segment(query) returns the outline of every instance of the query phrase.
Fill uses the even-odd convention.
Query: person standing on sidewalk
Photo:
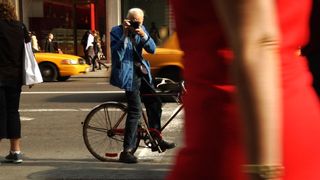
[[[110,34],[111,40],[112,66],[110,81],[111,84],[125,90],[125,92],[128,104],[128,113],[125,126],[124,142],[123,145],[124,150],[121,152],[119,161],[126,163],[137,163],[137,157],[135,157],[132,151],[136,145],[136,138],[138,123],[141,117],[141,100],[140,93],[142,94],[147,92],[150,93],[154,92],[152,88],[153,87],[149,64],[147,61],[139,59],[142,55],[142,49],[149,53],[155,53],[156,46],[153,40],[149,35],[143,25],[144,13],[140,8],[133,8],[128,11],[127,18],[124,20],[122,25],[113,27]],[[142,99],[146,108],[150,127],[159,130],[161,121],[162,105],[161,101],[159,97],[148,96]],[[174,143],[170,143],[163,140],[158,143],[162,151],[176,147]],[[147,74],[143,76],[135,64],[137,63],[143,64],[146,68]]]
[[[0,140],[5,138],[10,140],[10,153],[5,158],[6,162],[21,163],[22,159],[20,147],[21,129],[20,115],[18,111],[21,92],[22,80],[22,70],[24,59],[24,42],[29,42],[31,40],[25,25],[17,20],[15,8],[11,3],[0,3]]]
[[[86,64],[91,65],[91,62],[88,56],[87,45],[88,39],[90,32],[90,30],[89,30],[85,31],[85,32],[81,40],[81,44],[83,48],[84,57],[86,61]]]
[[[40,48],[38,44],[38,41],[36,35],[34,31],[30,32],[29,33],[29,37],[30,35],[32,48],[33,53],[40,52]]]
[[[45,38],[44,47],[44,52],[55,53],[62,53],[61,49],[59,48],[58,41],[57,43],[54,39],[54,37],[53,33],[49,33],[46,39]]]
[[[97,67],[96,61],[97,57],[97,44],[95,39],[96,33],[95,31],[90,31],[89,35],[88,36],[86,48],[87,53],[89,61],[90,62],[92,67],[91,71],[94,72]]]
[[[94,38],[95,48],[94,48],[96,52],[96,58],[97,70],[101,70],[101,65],[105,67],[106,68],[108,68],[106,64],[105,64],[101,61],[102,57],[106,57],[103,54],[101,43],[100,33],[97,31],[96,30]]]

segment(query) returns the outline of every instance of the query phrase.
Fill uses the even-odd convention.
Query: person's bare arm
[[[249,160],[248,164],[259,165],[266,165],[272,167],[276,167],[282,164],[281,145],[281,119],[281,100],[280,77],[280,62],[278,50],[279,37],[278,33],[279,29],[276,14],[275,0],[212,0],[213,4],[216,9],[228,35],[229,42],[235,54],[235,59],[232,73],[237,87],[239,100],[242,116],[244,120],[248,151]]]

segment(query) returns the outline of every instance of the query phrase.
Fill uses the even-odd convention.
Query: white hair
[[[141,16],[142,17],[144,17],[144,13],[142,9],[138,8],[132,8],[128,10],[127,17],[128,18],[132,16],[137,14]]]

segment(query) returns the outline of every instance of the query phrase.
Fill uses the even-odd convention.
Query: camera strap
[[[131,44],[133,45],[133,54],[134,64],[136,68],[138,73],[141,75],[147,75],[148,73],[147,67],[143,64],[142,60],[143,60],[142,56],[137,52],[135,45]]]

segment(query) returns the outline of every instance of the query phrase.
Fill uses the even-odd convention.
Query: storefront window
[[[159,33],[159,44],[165,40],[169,35],[171,27],[170,16],[170,11],[168,3],[168,0],[19,0],[22,4],[23,18],[24,23],[28,26],[29,30],[35,32],[41,49],[43,50],[44,42],[49,33],[53,33],[54,37],[63,53],[74,54],[83,56],[83,49],[81,45],[81,40],[84,33],[94,27],[94,29],[99,31],[102,40],[106,39],[109,40],[109,32],[106,32],[106,13],[106,2],[111,5],[110,1],[121,1],[121,17],[124,18],[128,10],[133,7],[138,7],[145,10],[145,26],[150,31],[152,23],[155,25]],[[109,22],[115,21],[120,17],[116,14],[109,15]],[[102,44],[103,51],[106,52],[107,47],[105,40]],[[94,12],[92,12],[92,5],[94,5]],[[111,24],[110,26],[118,25],[116,24]]]
[[[83,49],[81,45],[81,39],[85,32],[93,27],[96,29],[94,30],[103,31],[99,34],[104,34],[105,29],[105,19],[106,9],[105,0],[43,0],[33,0],[29,2],[28,6],[32,8],[27,14],[28,19],[29,23],[29,30],[35,32],[37,36],[39,44],[42,50],[44,50],[44,43],[49,33],[53,34],[55,39],[63,53],[72,54],[83,55]],[[95,8],[93,14],[91,10],[92,4]],[[92,22],[94,24],[92,27]]]

